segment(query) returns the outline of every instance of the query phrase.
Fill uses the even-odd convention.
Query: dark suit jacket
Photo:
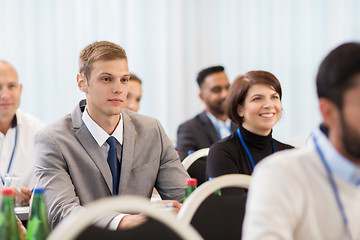
[[[73,112],[60,120],[46,127],[35,136],[35,150],[37,161],[35,170],[39,185],[45,188],[45,199],[49,214],[49,221],[52,228],[61,220],[70,213],[80,209],[84,205],[104,197],[113,196],[113,184],[111,172],[107,162],[107,156],[100,148],[82,120],[82,113],[85,104],[82,100]],[[189,176],[184,169],[175,150],[160,124],[158,120],[123,109],[122,114],[124,123],[122,160],[119,195],[137,195],[150,198],[154,185],[163,199],[171,199],[182,201],[185,191],[185,181]],[[117,213],[112,213],[98,220],[97,224],[106,227]]]
[[[195,151],[203,148],[207,148],[220,139],[219,138],[217,131],[211,121],[207,116],[205,111],[204,111],[193,118],[187,121],[179,126],[177,134],[177,146],[176,148],[179,153],[181,161],[188,155],[188,151],[191,150]],[[232,128],[234,132],[238,127],[232,122]]]

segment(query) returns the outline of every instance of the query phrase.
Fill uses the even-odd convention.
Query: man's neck
[[[116,116],[110,117],[101,123],[98,123],[101,128],[102,128],[110,135],[114,132],[120,121],[120,115]]]
[[[121,115],[115,115],[104,117],[97,117],[92,115],[91,112],[88,111],[88,113],[92,120],[98,124],[102,129],[110,135],[114,132],[120,120]]]
[[[11,127],[13,118],[14,118],[14,116],[10,118],[0,118],[0,132],[2,132],[5,136],[7,132],[10,127]]]
[[[215,117],[220,120],[224,122],[228,119],[227,115],[225,114],[218,114],[208,111],[210,113]]]

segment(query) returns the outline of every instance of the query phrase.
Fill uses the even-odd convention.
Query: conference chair
[[[183,223],[181,220],[177,219],[175,214],[164,209],[157,207],[150,203],[149,199],[136,196],[123,196],[119,197],[110,197],[99,200],[92,203],[80,210],[72,214],[60,222],[47,239],[50,240],[73,240],[112,239],[179,239],[200,240],[202,238],[192,226]],[[94,220],[104,214],[116,211],[126,213],[144,213],[149,219],[144,223],[131,229],[114,231],[97,227],[93,225]]]
[[[185,169],[189,174],[192,178],[196,178],[199,186],[206,181],[206,172],[205,174],[206,168],[206,158],[203,157],[207,157],[209,152],[209,148],[204,148],[196,151],[186,157],[182,162],[183,165]]]
[[[202,236],[205,240],[220,239],[241,239],[242,224],[244,219],[246,199],[246,191],[242,191],[242,194],[223,194],[220,196],[213,194],[218,190],[225,190],[229,188],[235,188],[248,189],[251,176],[247,175],[241,174],[229,174],[218,177],[199,186],[187,199],[178,213],[177,218],[193,226]]]

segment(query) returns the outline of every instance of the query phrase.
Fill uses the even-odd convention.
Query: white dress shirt
[[[5,135],[0,132],[0,173],[2,177],[4,177],[10,165],[9,173],[20,174],[21,185],[31,189],[36,185],[36,177],[34,171],[35,160],[34,145],[34,136],[45,124],[32,116],[17,109],[16,116],[16,121],[12,127],[8,129]],[[13,161],[10,164],[11,155],[14,150]],[[17,132],[17,140],[16,137],[16,130]],[[16,147],[15,144],[15,139],[16,141]]]
[[[103,151],[108,155],[108,152],[110,148],[109,144],[106,141],[110,136],[107,132],[98,125],[90,116],[87,111],[86,107],[83,113],[82,119],[84,122],[89,131]],[[121,148],[120,143],[122,146],[123,140],[123,121],[122,114],[120,114],[120,120],[116,128],[112,134],[111,136],[115,137],[117,141],[116,146],[118,159],[120,160]],[[124,217],[129,214],[119,214],[111,221],[109,225],[109,229],[115,230],[117,229],[119,224],[123,217]],[[105,162],[108,159],[104,159]]]
[[[360,166],[359,166],[352,162],[347,159],[336,150],[329,141],[327,137],[319,130],[321,129],[317,129],[313,132],[316,138],[319,146],[333,174],[337,176],[347,182],[356,186],[360,186]]]
[[[86,108],[84,111],[82,118],[87,128],[98,144],[104,151],[107,155],[110,148],[109,144],[106,141],[110,136],[107,132],[103,129],[92,119],[88,113]],[[120,143],[122,146],[123,140],[123,121],[122,114],[120,114],[120,120],[115,130],[114,131],[111,136],[113,136],[117,140],[117,144],[116,144],[118,159],[120,159]]]
[[[314,145],[310,144],[305,148],[282,151],[271,155],[258,164],[253,173],[249,189],[242,235],[244,240],[265,239],[325,239],[329,240],[346,239],[346,228],[325,167]],[[360,230],[359,226],[360,218],[360,187],[358,183],[360,166],[353,163],[337,152],[326,136],[320,131],[314,132],[319,147],[324,154],[326,161],[331,169],[340,200],[343,206],[345,214],[348,220],[348,227],[353,239],[360,239]]]
[[[206,112],[207,117],[210,119],[216,130],[220,139],[224,138],[230,135],[232,132],[231,120],[228,118],[225,122],[217,118],[209,112]]]

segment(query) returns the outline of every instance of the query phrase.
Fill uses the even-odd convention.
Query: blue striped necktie
[[[120,169],[119,165],[120,165],[119,161],[117,157],[116,146],[116,139],[112,136],[111,136],[105,141],[109,144],[110,148],[108,152],[108,157],[107,161],[111,171],[113,180],[113,187],[114,187],[113,191],[114,195],[118,195],[119,184],[120,174]]]

